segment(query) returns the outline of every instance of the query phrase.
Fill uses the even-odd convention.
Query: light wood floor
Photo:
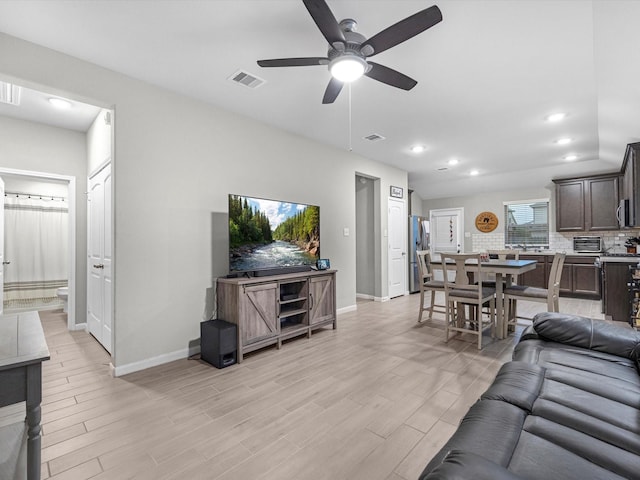
[[[138,479],[311,480],[320,479],[415,480],[433,455],[452,434],[462,416],[488,386],[502,363],[509,360],[521,328],[506,340],[489,342],[480,353],[476,348],[476,336],[461,337],[444,344],[444,323],[439,313],[429,325],[416,325],[419,295],[411,295],[383,303],[359,302],[357,311],[340,315],[337,331],[327,329],[287,342],[280,351],[271,347],[247,356],[242,364],[219,370],[196,358],[178,361],[116,379],[109,376],[109,356],[87,333],[66,331],[66,318],[60,310],[40,314],[52,357],[44,366],[42,477],[58,480],[105,479]],[[561,298],[561,311],[599,318],[599,302]],[[544,305],[520,302],[519,311],[527,315],[543,310]],[[0,409],[0,420],[24,411],[18,406]]]

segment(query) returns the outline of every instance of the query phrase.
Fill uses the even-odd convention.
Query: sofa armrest
[[[519,341],[522,341],[534,339],[539,339],[539,336],[533,327],[533,325],[528,325],[523,331],[520,337]]]
[[[542,338],[556,342],[611,354],[631,359],[637,362],[640,356],[640,334],[631,329],[600,320],[596,320],[584,317],[559,313],[548,312],[537,314],[533,320],[533,326],[537,334]]]
[[[466,479],[471,480],[522,480],[523,478],[511,472],[505,468],[493,462],[473,453],[456,450],[451,450],[439,465],[426,475],[420,477],[420,480],[462,480]]]

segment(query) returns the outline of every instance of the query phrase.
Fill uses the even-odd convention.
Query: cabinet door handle
[[[314,301],[313,296],[312,292],[311,294],[310,292],[310,310],[313,310]]]
[[[8,265],[12,262],[8,261],[4,261],[3,260],[2,265]]]
[[[102,264],[94,264],[93,267],[97,269],[104,269],[104,265]]]

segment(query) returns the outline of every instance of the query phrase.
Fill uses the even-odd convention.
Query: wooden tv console
[[[322,270],[257,277],[229,278],[223,277],[217,279],[217,317],[237,325],[238,329],[238,344],[237,355],[238,363],[242,362],[243,354],[274,344],[280,349],[283,340],[297,336],[306,335],[310,338],[312,330],[331,324],[335,330],[337,324],[335,279],[337,270]]]

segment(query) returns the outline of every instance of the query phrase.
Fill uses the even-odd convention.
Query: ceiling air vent
[[[16,85],[0,81],[0,103],[3,103],[12,105],[16,105],[16,106],[20,104],[21,91],[21,87]]]
[[[239,70],[228,79],[237,84],[250,88],[256,88],[260,86],[266,82],[262,79],[245,71]]]
[[[374,133],[363,137],[365,139],[373,142],[383,140],[386,138],[376,133]]]

